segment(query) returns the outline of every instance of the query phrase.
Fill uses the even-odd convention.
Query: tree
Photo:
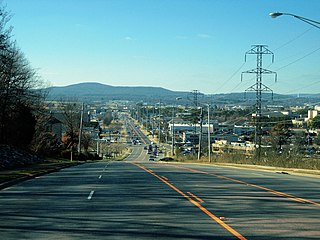
[[[76,102],[61,102],[63,114],[64,119],[63,120],[66,130],[65,134],[62,140],[62,141],[66,148],[76,147],[78,143],[79,132],[80,122],[80,111],[81,105]]]
[[[7,127],[7,131],[12,134],[8,134],[7,138],[7,142],[17,147],[27,149],[29,144],[31,141],[35,132],[36,119],[35,118],[31,111],[30,107],[29,107],[22,105],[18,105],[16,109],[9,116],[11,121],[12,121]]]
[[[311,119],[309,124],[310,128],[315,129],[319,129],[320,127],[320,116],[318,116],[314,117],[312,120]]]
[[[283,123],[278,123],[273,127],[271,131],[271,134],[273,137],[274,146],[275,144],[279,150],[282,150],[282,146],[285,144],[287,144],[288,140],[289,137],[293,135],[292,134],[287,125]]]
[[[42,132],[40,132],[36,139],[35,137],[34,140],[32,143],[32,148],[31,150],[38,155],[45,156],[50,156],[57,155],[60,151],[60,145],[58,140],[54,133],[46,131]]]
[[[109,124],[108,128],[110,132],[116,133],[117,132],[121,132],[123,125],[124,124],[118,121],[113,121],[113,122]]]
[[[36,88],[40,86],[41,81],[37,77],[35,71],[31,68],[29,63],[21,51],[17,46],[16,42],[11,39],[11,27],[7,27],[7,24],[10,19],[10,17],[3,7],[0,7],[0,144],[7,144],[25,148],[29,145],[35,130],[35,118],[33,110],[37,108],[42,97],[40,92],[35,91]]]
[[[105,114],[104,120],[103,118],[103,122],[106,126],[110,125],[113,119],[112,113],[113,112],[109,111]]]
[[[82,136],[82,140],[81,142],[85,151],[85,153],[89,153],[88,152],[89,147],[93,144],[93,140],[91,134],[87,133],[84,133]]]
[[[53,123],[57,123],[57,119],[53,117],[53,115],[44,108],[39,108],[36,113],[35,115],[36,123],[35,130],[35,134],[33,135],[33,139],[31,143],[30,149],[35,153],[38,155],[45,156],[50,156],[57,155],[60,151],[60,144],[61,142],[60,135],[57,136],[53,131],[52,127]]]

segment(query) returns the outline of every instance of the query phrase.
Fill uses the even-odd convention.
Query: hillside
[[[48,92],[48,99],[52,100],[69,99],[81,99],[89,102],[94,101],[123,100],[134,101],[136,102],[145,101],[150,103],[159,101],[160,98],[163,103],[173,103],[177,97],[181,97],[183,99],[179,101],[182,104],[192,104],[193,100],[193,96],[191,92],[173,91],[159,87],[140,87],[114,86],[97,83],[86,82],[88,83],[82,83],[61,87],[51,87],[46,89]],[[217,105],[223,104],[250,105],[254,105],[256,96],[255,93],[229,93],[227,94],[220,94],[208,95],[200,94],[198,97],[198,102],[209,103]],[[262,101],[267,104],[277,104],[286,106],[294,102],[297,105],[302,105],[306,103],[316,103],[320,101],[320,94],[292,95],[273,94],[273,99],[269,92],[268,94],[263,94]]]
[[[170,97],[174,98],[174,97],[183,95],[188,93],[182,92],[178,92],[172,91],[159,87],[123,87],[106,85],[99,83],[81,83],[62,87],[53,87],[47,88],[48,94],[48,99],[74,98],[84,98],[88,100],[106,100],[110,99],[117,100],[144,100],[156,98]]]

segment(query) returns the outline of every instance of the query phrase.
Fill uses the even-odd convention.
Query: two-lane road
[[[0,192],[0,221],[1,239],[153,239],[157,238],[168,239],[320,239],[320,188],[319,179],[272,173],[260,172],[219,167],[149,162],[146,154],[140,146],[135,146],[131,155],[124,162],[102,162],[86,164],[66,169],[18,184]]]

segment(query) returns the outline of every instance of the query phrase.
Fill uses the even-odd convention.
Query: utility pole
[[[158,147],[160,147],[161,139],[161,99],[159,102],[159,116],[158,131]]]
[[[199,120],[200,128],[199,138],[198,153],[198,161],[200,158],[201,153],[201,149],[202,131],[202,119],[203,115],[202,111],[203,111],[201,106],[200,122]],[[200,93],[198,90],[193,90],[192,93],[193,98],[192,100],[196,110],[197,109],[198,109],[199,102],[198,101],[198,97]],[[197,124],[195,124],[194,127],[194,136],[196,136],[197,132]],[[195,147],[195,143],[193,140],[193,150]]]
[[[172,156],[176,155],[175,154],[175,131],[174,127],[176,126],[174,126],[175,118],[174,120],[175,116],[175,104],[174,102],[172,109]],[[177,100],[183,99],[180,97],[176,97],[176,101]]]
[[[200,128],[199,137],[198,152],[198,159],[199,161],[201,156],[202,142],[202,130],[203,114],[203,107],[200,107]]]
[[[82,103],[81,112],[80,120],[79,135],[78,150],[79,154],[81,154],[81,140],[82,136],[83,122],[84,107],[84,103]]]
[[[154,139],[154,134],[155,128],[154,124],[155,118],[155,105],[153,108],[152,123],[152,136]]]
[[[208,106],[208,153],[209,163],[211,163],[211,143],[210,128],[210,104],[206,105]]]
[[[256,55],[257,67],[254,69],[246,71],[241,73],[241,82],[244,73],[256,74],[256,83],[247,89],[246,88],[246,92],[249,91],[256,92],[256,105],[255,110],[256,108],[255,117],[255,140],[256,154],[256,158],[259,162],[261,154],[261,142],[262,132],[261,115],[262,117],[261,106],[262,92],[271,92],[273,95],[273,91],[268,87],[262,83],[262,78],[263,74],[275,74],[275,83],[277,80],[277,74],[269,70],[263,68],[263,55],[272,55],[272,63],[274,60],[274,54],[269,50],[268,50],[266,45],[253,45],[251,49],[245,53],[245,61],[248,54],[252,54]]]
[[[172,111],[172,147],[171,145],[172,149],[172,156],[176,155],[175,154],[175,134],[174,123],[175,111],[175,107],[173,104]]]

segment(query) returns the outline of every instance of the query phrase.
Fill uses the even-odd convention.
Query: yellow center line
[[[215,221],[239,239],[241,240],[245,240],[247,239],[227,224],[213,214],[207,209],[194,200],[182,191],[169,182],[158,175],[152,171],[141,165],[133,162],[129,162],[132,164],[140,168],[149,173],[167,185],[180,194],[187,199],[194,205],[204,212],[205,213],[212,219]]]
[[[160,176],[165,180],[168,181],[168,178],[164,176]]]
[[[173,167],[182,169],[187,170],[192,172],[204,174],[214,176],[218,178],[227,180],[235,182],[263,190],[278,196],[285,197],[293,201],[299,202],[302,203],[309,203],[318,206],[320,206],[320,203],[315,202],[307,199],[296,197],[292,195],[274,190],[261,186],[253,184],[248,183],[243,181],[227,177],[215,174],[189,168],[180,166],[173,165],[169,165]]]
[[[187,194],[188,194],[195,199],[200,203],[201,203],[205,202],[203,200],[192,193],[191,192],[187,192]]]

